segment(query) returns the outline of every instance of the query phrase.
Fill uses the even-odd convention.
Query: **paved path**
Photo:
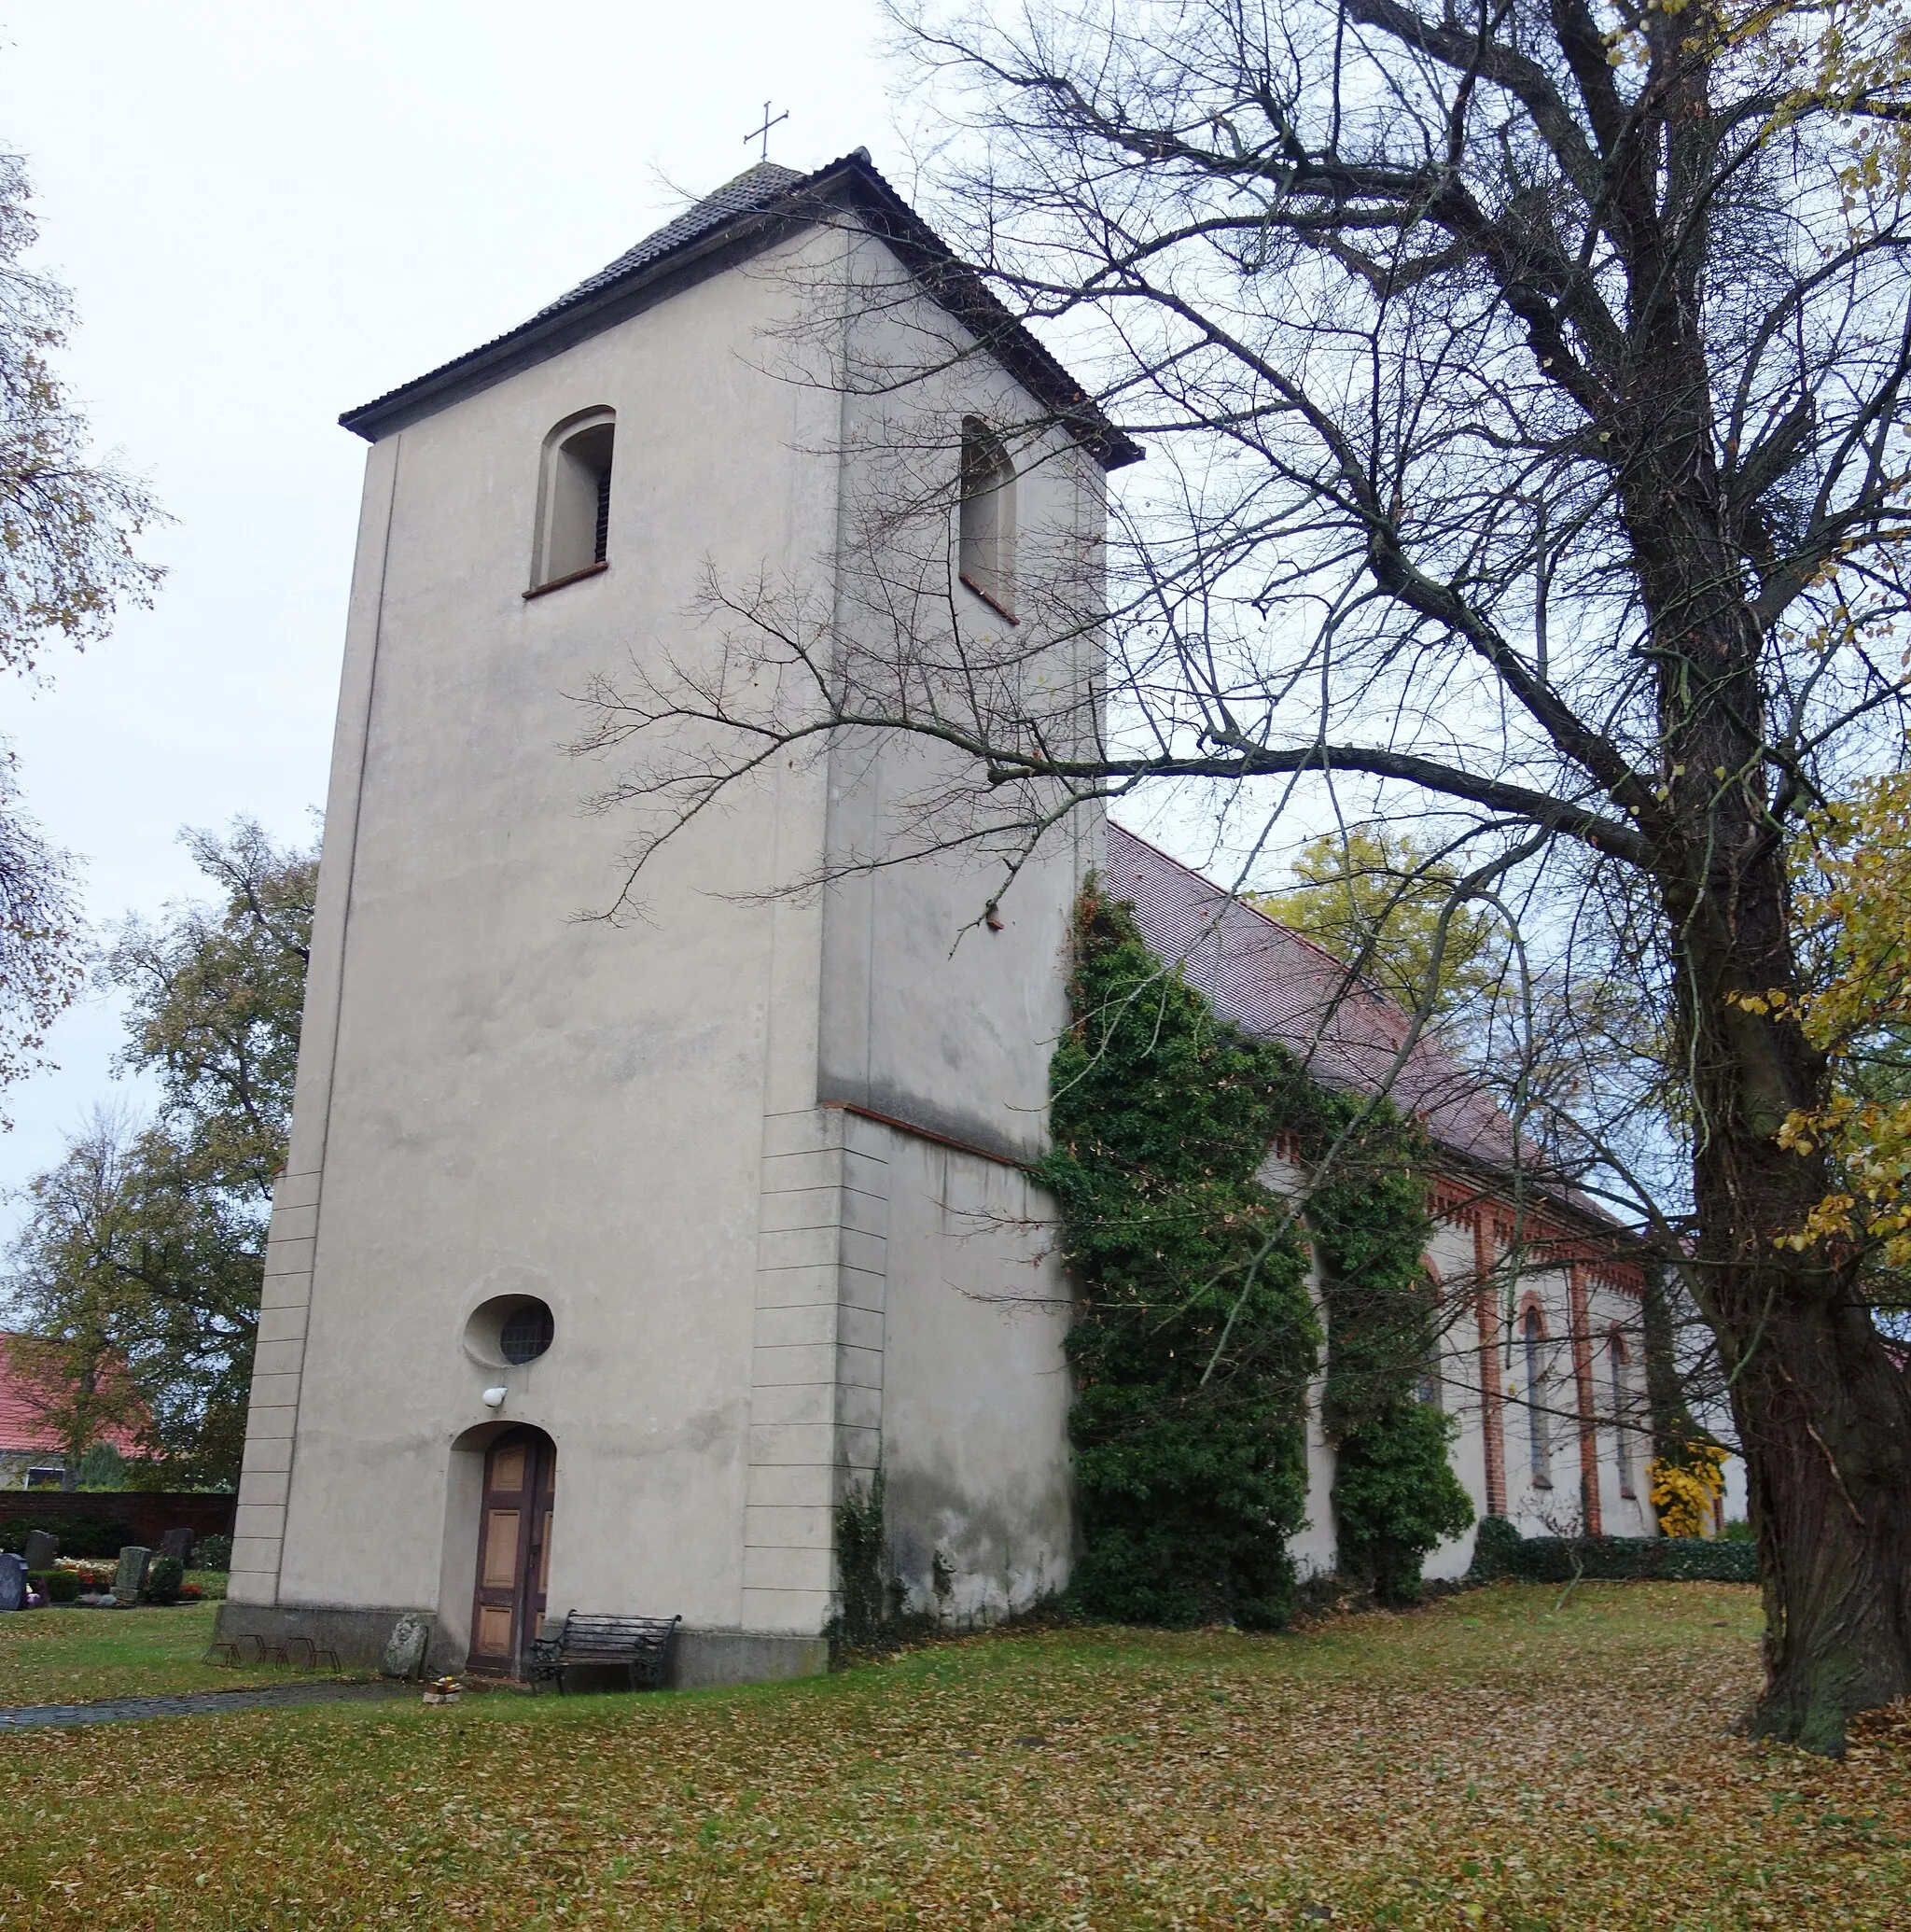
[[[38,1727],[69,1727],[296,1705],[325,1701],[375,1700],[419,1695],[416,1686],[398,1683],[350,1684],[324,1680],[246,1690],[216,1691],[174,1696],[136,1697],[81,1703],[0,1707],[0,1731]]]

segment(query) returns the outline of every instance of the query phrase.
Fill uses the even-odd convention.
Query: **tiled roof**
[[[675,248],[710,232],[734,217],[757,210],[788,191],[804,178],[801,172],[766,161],[758,163],[706,196],[534,315],[532,322],[558,313],[605,290],[623,277],[656,261]]]
[[[1416,1116],[1437,1143],[1472,1162],[1501,1170],[1522,1164],[1530,1188],[1545,1180],[1541,1156],[1529,1143],[1518,1142],[1512,1124],[1467,1068],[1423,1038],[1401,1059],[1410,1018],[1398,1003],[1352,978],[1342,962],[1313,942],[1257,911],[1120,826],[1109,824],[1108,884],[1114,896],[1133,903],[1141,931],[1157,955],[1179,967],[1221,1015],[1251,1034],[1280,1042],[1299,1056],[1323,1085],[1371,1094],[1387,1087],[1396,1105]],[[1609,1219],[1593,1202],[1567,1186],[1547,1189],[1583,1212]]]
[[[14,1344],[18,1337],[0,1332],[0,1452],[59,1453],[60,1447],[35,1398],[34,1383],[22,1375],[15,1360]],[[136,1438],[130,1430],[115,1426],[103,1431],[103,1437],[126,1455],[137,1449]]]
[[[858,149],[808,175],[761,161],[719,188],[512,330],[340,417],[342,425],[370,441],[551,356],[623,319],[657,293],[665,277],[693,277],[734,259],[734,251],[766,245],[781,234],[847,213],[887,243],[929,297],[957,317],[1016,379],[1109,469],[1140,459],[1141,448],[1113,425],[1062,366],[922,220],[874,167],[866,150]]]

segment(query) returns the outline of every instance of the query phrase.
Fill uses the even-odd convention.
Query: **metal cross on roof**
[[[771,104],[767,99],[763,105],[764,122],[761,126],[745,136],[745,146],[752,139],[760,139],[761,145],[760,160],[766,161],[769,132],[776,125],[789,118],[788,110],[771,119],[770,114]]]

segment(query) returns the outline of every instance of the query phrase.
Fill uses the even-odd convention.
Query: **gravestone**
[[[16,1611],[24,1608],[26,1593],[26,1565],[23,1558],[11,1552],[0,1552],[0,1612]]]
[[[177,1559],[183,1568],[189,1565],[194,1541],[194,1533],[190,1528],[181,1527],[168,1530],[163,1534],[159,1553],[162,1556]]]
[[[59,1545],[57,1537],[41,1529],[35,1528],[28,1531],[25,1540],[23,1558],[28,1572],[36,1573],[51,1569],[58,1555]]]
[[[380,1668],[383,1676],[410,1680],[421,1673],[430,1634],[429,1619],[409,1612],[398,1619],[383,1653]]]
[[[135,1545],[122,1547],[119,1552],[111,1592],[117,1603],[129,1606],[137,1603],[153,1552],[149,1547]]]

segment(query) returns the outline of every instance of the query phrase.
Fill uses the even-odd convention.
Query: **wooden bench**
[[[534,1694],[541,1681],[554,1681],[563,1695],[566,1671],[576,1666],[626,1668],[631,1689],[663,1687],[673,1634],[681,1617],[663,1619],[629,1616],[586,1615],[574,1610],[567,1614],[560,1634],[532,1640],[527,1673]]]

